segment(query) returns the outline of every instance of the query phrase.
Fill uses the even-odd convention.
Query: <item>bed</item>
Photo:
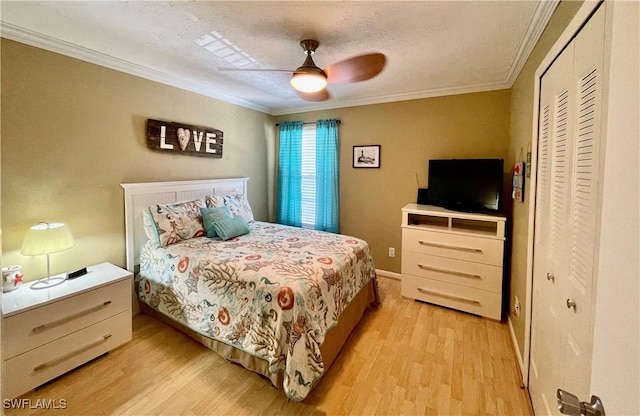
[[[135,291],[140,309],[185,333],[225,358],[266,377],[292,400],[303,400],[329,367],[366,310],[379,304],[375,271],[368,244],[362,240],[352,237],[256,221],[246,200],[248,177],[207,180],[124,184],[127,268],[135,274]],[[221,220],[207,223],[211,212],[232,214]],[[194,221],[194,211],[205,214],[203,230]],[[237,228],[217,227],[231,223],[240,224]]]

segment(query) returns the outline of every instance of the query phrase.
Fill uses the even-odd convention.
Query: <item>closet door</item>
[[[588,400],[592,394],[589,392],[593,337],[593,321],[592,304],[594,303],[595,273],[597,269],[596,244],[600,224],[599,209],[601,189],[599,181],[601,174],[600,165],[602,138],[601,131],[604,46],[604,8],[602,6],[575,40],[574,71],[574,82],[576,86],[576,108],[575,131],[573,143],[573,171],[571,194],[570,241],[569,270],[566,291],[563,297],[567,307],[563,309],[567,336],[564,352],[564,382],[558,386]]]
[[[552,414],[555,406],[555,391],[562,382],[563,355],[560,351],[566,343],[566,334],[562,320],[564,316],[563,296],[570,265],[566,261],[569,254],[569,200],[571,173],[571,140],[573,133],[575,107],[572,100],[575,95],[573,84],[574,43],[570,43],[543,77],[541,84],[540,134],[538,146],[538,175],[536,207],[532,312],[531,378],[529,387],[535,412],[539,414]]]
[[[602,62],[604,50],[604,12],[602,7],[559,56],[541,80],[536,207],[535,217],[531,352],[530,361],[531,367],[529,388],[535,412],[539,414],[559,414],[556,405],[556,390],[561,388],[584,398],[589,398],[592,334],[592,307],[596,249],[595,244],[599,220],[597,215],[598,194]]]

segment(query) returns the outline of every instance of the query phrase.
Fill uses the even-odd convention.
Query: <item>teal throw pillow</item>
[[[160,240],[157,227],[154,219],[149,208],[142,210],[143,227],[146,235],[149,240],[156,244],[160,245]]]
[[[242,216],[238,215],[238,216],[232,218],[228,218],[224,219],[214,222],[213,226],[217,234],[223,240],[227,240],[239,236],[247,234],[251,231],[250,230],[246,221]]]
[[[225,219],[231,219],[232,215],[228,206],[222,206],[220,207],[204,208],[200,208],[201,215],[203,220],[203,225],[208,237],[210,238],[214,238],[218,236],[216,230],[213,226],[215,222]]]

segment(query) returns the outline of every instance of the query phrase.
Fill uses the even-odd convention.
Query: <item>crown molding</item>
[[[144,66],[128,61],[68,42],[4,22],[0,22],[0,36],[15,41],[70,57],[125,73],[210,97],[234,104],[270,114],[274,109],[217,92],[211,87],[195,82],[152,68]]]
[[[538,2],[536,9],[526,32],[521,41],[517,52],[507,77],[506,81],[510,88],[512,87],[542,34],[553,14],[561,0],[544,0]]]
[[[457,87],[448,87],[405,93],[349,100],[334,99],[329,102],[299,106],[281,108],[275,109],[272,115],[276,116],[306,112],[358,106],[381,104],[393,102],[413,100],[445,96],[484,92],[507,89],[511,87],[507,82],[495,82],[493,83],[479,84]]]

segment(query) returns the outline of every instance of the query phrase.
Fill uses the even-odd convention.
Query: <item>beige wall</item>
[[[262,113],[7,40],[1,39],[2,114],[1,171],[2,189],[2,264],[22,264],[27,279],[42,277],[45,273],[45,258],[20,256],[19,251],[27,228],[39,221],[62,221],[69,225],[76,239],[76,247],[51,256],[52,272],[56,273],[108,260],[121,266],[125,265],[123,195],[120,183],[131,182],[181,180],[239,176],[249,176],[249,198],[257,219],[266,220],[268,216],[267,195],[267,144],[273,142],[273,117]],[[165,154],[149,150],[146,145],[146,118],[180,122],[216,128],[224,132],[224,158],[220,159]]]
[[[534,80],[536,70],[542,60],[573,17],[582,4],[582,1],[562,1],[559,5],[542,35],[518,77],[511,91],[511,120],[508,164],[513,165],[522,149],[525,154],[532,138],[533,118]],[[527,244],[530,187],[525,186],[525,203],[514,202],[512,215],[511,268],[510,291],[510,310],[514,310],[514,301],[516,295],[519,299],[522,306],[521,311],[526,310],[526,278]],[[524,351],[524,341],[525,325],[524,312],[518,317],[511,315],[511,320],[521,355]]]
[[[507,157],[509,141],[509,111],[510,95],[508,90],[481,93],[468,94],[304,113],[276,117],[277,121],[289,121],[294,120],[311,121],[328,118],[337,118],[342,121],[339,128],[340,146],[340,182],[341,232],[367,240],[371,246],[376,268],[400,274],[401,229],[401,208],[408,203],[416,201],[417,190],[416,173],[421,187],[426,187],[428,160],[438,158]],[[381,169],[352,169],[352,145],[381,144]],[[388,257],[388,247],[396,247],[396,258]]]

